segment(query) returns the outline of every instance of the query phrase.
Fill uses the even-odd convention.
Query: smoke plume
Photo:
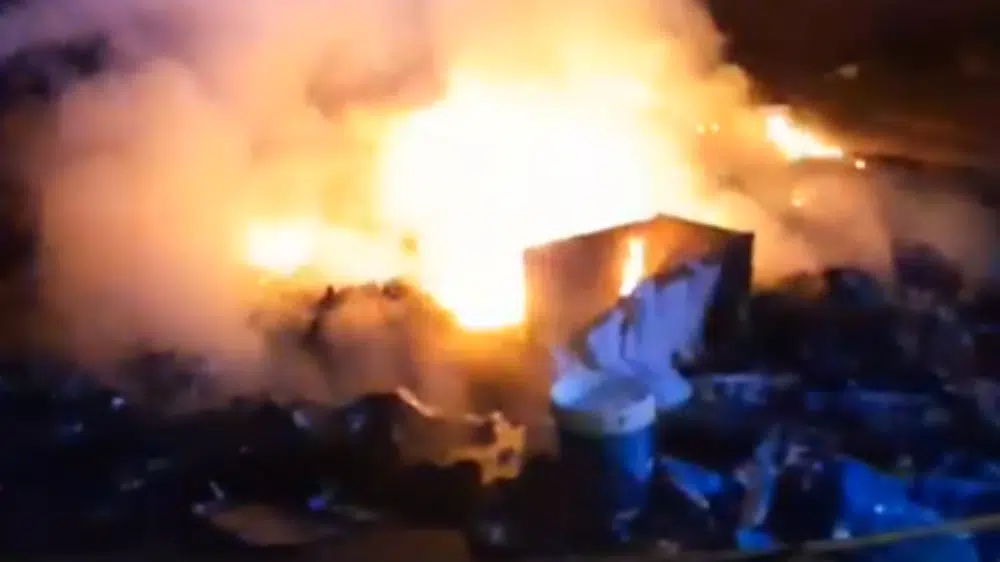
[[[240,368],[235,388],[259,389],[273,373],[272,345],[247,321],[260,289],[246,273],[241,246],[248,219],[256,214],[314,217],[355,231],[376,233],[379,228],[367,159],[371,131],[385,110],[433,98],[447,68],[472,60],[496,73],[574,71],[573,64],[588,57],[608,65],[642,51],[652,53],[636,64],[667,64],[687,81],[710,74],[721,39],[702,7],[681,2],[653,11],[643,2],[531,2],[524,0],[291,0],[279,3],[263,0],[201,2],[189,0],[38,0],[10,8],[0,18],[0,58],[36,47],[101,37],[108,42],[101,73],[65,84],[44,124],[43,136],[25,170],[39,202],[42,245],[39,267],[43,306],[55,341],[80,359],[104,367],[142,344],[191,351]],[[329,260],[347,270],[358,251],[369,257],[376,245],[362,238],[348,240]],[[702,94],[710,92],[717,98],[730,92],[706,79]],[[695,91],[685,90],[685,105],[695,104]],[[572,52],[587,45],[593,52]]]
[[[25,171],[38,199],[43,249],[38,261],[43,307],[55,342],[81,360],[106,367],[141,344],[186,350],[225,365],[227,389],[247,392],[273,387],[276,378],[293,387],[322,369],[289,351],[291,344],[273,341],[248,320],[260,297],[259,279],[247,273],[242,244],[252,217],[303,217],[326,225],[324,255],[332,282],[357,280],[364,272],[352,270],[359,260],[391,262],[397,258],[382,240],[398,234],[378,216],[371,166],[372,143],[386,114],[436,98],[451,69],[470,66],[508,77],[584,72],[595,66],[630,65],[656,82],[662,126],[690,131],[706,119],[739,124],[747,118],[747,80],[738,70],[720,65],[721,36],[704,7],[694,0],[676,0],[654,3],[635,0],[283,0],[33,0],[0,14],[0,58],[37,46],[103,37],[108,47],[101,73],[69,82],[59,95]],[[765,173],[747,195],[715,196],[723,212],[694,217],[767,232],[762,252],[790,266],[780,223],[761,201]],[[689,165],[674,178],[691,186],[669,185],[660,196],[666,210],[699,207],[713,178],[693,146],[679,141],[663,149]],[[353,363],[352,378],[386,386],[385,338],[374,322],[359,322],[355,340],[372,361]],[[304,382],[289,393],[323,394],[325,386]],[[373,314],[360,305],[350,313],[371,320]],[[799,253],[805,262],[816,257],[805,243]]]

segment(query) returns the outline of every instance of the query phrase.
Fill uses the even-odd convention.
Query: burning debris
[[[220,547],[233,535],[244,545],[350,540],[355,531],[434,522],[462,530],[472,551],[520,556],[595,548],[660,549],[666,540],[674,550],[773,549],[841,535],[873,533],[892,523],[884,514],[933,523],[939,520],[915,515],[944,505],[912,480],[893,480],[888,471],[970,478],[967,467],[981,467],[995,424],[982,390],[989,380],[968,369],[915,372],[941,363],[911,358],[912,350],[935,350],[960,327],[973,332],[996,319],[966,314],[952,283],[927,282],[943,264],[923,251],[900,253],[899,286],[885,288],[861,271],[836,269],[789,283],[779,292],[749,295],[750,236],[660,217],[532,249],[525,254],[529,306],[523,331],[473,332],[419,288],[396,282],[320,290],[287,325],[303,355],[313,358],[330,385],[351,386],[354,374],[373,369],[384,374],[377,386],[355,387],[358,399],[339,405],[244,400],[216,411],[166,419],[141,406],[143,396],[194,397],[190,385],[198,376],[170,377],[170,371],[202,373],[208,366],[169,354],[149,354],[125,367],[182,389],[143,389],[132,399],[63,384],[58,395],[39,393],[40,404],[62,414],[50,419],[37,410],[30,433],[48,445],[20,445],[18,462],[0,470],[7,507],[23,515],[11,543],[30,551],[42,544],[23,528],[43,519],[75,545],[111,544],[125,524],[193,548]],[[77,473],[58,501],[59,522],[29,509],[45,490],[54,459],[98,468]],[[916,331],[916,345],[896,347],[893,339],[919,318],[940,328]],[[360,309],[373,328],[368,336],[342,322]],[[887,479],[908,499],[890,498],[866,483]],[[945,536],[939,548],[969,552],[965,538]],[[28,389],[11,387],[4,393],[22,405]],[[970,504],[963,516],[983,512]]]
[[[453,528],[476,553],[557,556],[586,549],[711,550],[810,541],[935,520],[927,509],[981,512],[989,506],[946,503],[928,492],[929,478],[971,478],[989,491],[996,422],[988,369],[997,318],[976,318],[961,276],[938,275],[927,253],[913,252],[891,284],[803,251],[786,238],[875,236],[837,221],[872,210],[848,196],[842,172],[866,179],[879,167],[797,124],[785,109],[751,107],[743,74],[718,58],[722,38],[700,7],[674,2],[667,9],[645,2],[416,2],[402,19],[395,3],[326,1],[165,3],[118,0],[97,4],[42,0],[0,14],[0,52],[102,35],[98,72],[59,86],[58,107],[18,167],[38,199],[38,293],[54,345],[92,368],[127,360],[111,377],[123,393],[31,382],[0,388],[8,450],[0,467],[0,543],[28,552],[48,546],[103,548],[141,541],[218,549],[319,539],[349,542],[356,532],[435,524]],[[818,161],[838,169],[836,195],[790,184],[789,163]],[[794,271],[810,265],[805,277],[768,293],[750,294],[751,275],[770,268]],[[265,526],[266,540],[249,540],[240,519],[271,519],[294,512],[297,524]],[[964,537],[946,536],[941,542],[959,557],[971,548]],[[873,480],[903,491],[896,498],[862,487]],[[920,474],[897,480],[868,466]]]
[[[674,314],[695,314],[682,330],[689,339],[699,329],[706,304],[715,329],[721,333],[737,324],[738,309],[749,286],[753,237],[665,216],[548,244],[528,250],[525,255],[528,290],[528,328],[535,338],[551,347],[567,346],[595,323],[621,299],[628,300],[629,295],[656,286],[679,287],[666,305]],[[689,276],[692,283],[672,283]],[[647,318],[657,317],[658,312],[645,314]],[[637,256],[642,258],[641,264],[634,261]],[[676,349],[684,353],[695,350]]]

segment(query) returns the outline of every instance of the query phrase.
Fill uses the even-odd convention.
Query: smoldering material
[[[442,0],[295,0],[277,5],[269,1],[40,0],[8,9],[0,18],[0,56],[97,35],[108,39],[104,71],[71,84],[58,96],[55,111],[39,121],[40,138],[22,168],[37,197],[43,250],[38,265],[47,341],[103,372],[140,342],[210,357],[227,392],[281,391],[343,401],[349,398],[324,383],[315,361],[246,322],[258,298],[257,279],[247,279],[239,248],[248,217],[263,213],[281,218],[306,216],[365,233],[382,230],[375,207],[378,197],[364,155],[370,152],[371,123],[382,111],[422,104],[440,97],[448,71],[472,59],[503,75],[518,76],[519,62],[539,73],[554,69],[571,73],[580,36],[614,54],[632,53],[635,40],[650,41],[650,60],[666,70],[658,87],[663,128],[693,129],[701,117],[732,121],[739,134],[726,145],[740,163],[760,152],[763,140],[744,133],[747,81],[737,69],[719,64],[722,37],[700,3],[675,1],[651,18],[643,2],[547,2],[544,6],[522,0],[481,0],[471,3]],[[691,186],[665,188],[658,201],[704,200],[723,225],[757,231],[757,272],[821,267],[829,261],[817,242],[762,199],[796,188],[770,164],[740,170],[749,196],[722,189],[705,179],[720,171],[693,146],[683,146],[700,172]],[[865,264],[884,261],[885,220],[876,214],[864,182],[838,193],[836,213],[821,202],[807,208],[809,220],[860,216],[857,246],[867,249]],[[382,246],[363,237],[337,237],[329,258],[346,282],[352,260]],[[351,375],[354,387],[377,390],[385,385],[375,372],[362,369]],[[388,338],[372,331],[361,307],[357,340]],[[977,245],[960,240],[952,245],[966,255]],[[934,213],[931,205],[917,205],[919,213]]]

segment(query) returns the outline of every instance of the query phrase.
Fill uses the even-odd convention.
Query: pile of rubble
[[[522,419],[505,407],[519,398],[491,402],[497,408],[455,413],[427,404],[419,389],[387,389],[338,408],[244,400],[211,412],[165,419],[113,392],[89,386],[66,365],[8,364],[0,397],[4,453],[0,466],[0,541],[7,551],[122,549],[162,544],[179,551],[243,552],[308,544],[345,544],[383,529],[449,528],[474,555],[525,557],[608,550],[673,555],[692,551],[700,561],[741,549],[750,557],[783,557],[811,550],[821,555],[850,545],[855,560],[994,559],[1000,552],[1000,534],[986,530],[972,537],[954,530],[914,540],[890,543],[822,542],[936,525],[950,519],[986,515],[1000,507],[1000,450],[996,450],[998,384],[991,376],[997,361],[1000,298],[986,290],[970,294],[953,266],[925,249],[898,251],[897,284],[887,288],[862,271],[842,269],[796,278],[771,291],[742,298],[722,337],[698,340],[710,318],[695,313],[686,333],[676,336],[678,312],[663,312],[674,285],[698,277],[696,265],[683,274],[650,279],[562,351],[557,369],[632,370],[663,388],[653,471],[649,500],[642,514],[595,534],[574,528],[573,495],[557,457],[532,444],[534,433],[553,433],[551,421]],[[150,354],[128,366],[165,386],[146,390],[161,400],[178,388],[193,393],[199,366],[169,354]],[[332,290],[319,296],[300,334],[303,348],[329,354],[323,321],[346,295]],[[505,339],[502,373],[539,365],[532,342]],[[407,298],[405,286],[364,289],[389,302]],[[425,309],[420,322],[450,334],[448,321]],[[702,307],[716,291],[688,288],[684,297]],[[435,560],[446,555],[428,551],[412,555]],[[718,275],[701,275],[707,284],[723,283]],[[536,377],[547,393],[550,378]]]

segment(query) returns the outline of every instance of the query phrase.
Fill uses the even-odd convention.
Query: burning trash
[[[686,349],[673,348],[672,352],[688,353],[694,340],[700,338],[703,321],[713,325],[709,328],[722,332],[733,329],[741,300],[749,289],[752,235],[740,234],[664,216],[651,219],[544,245],[525,252],[525,261],[528,289],[528,328],[535,338],[552,347],[567,346],[593,326],[600,334],[602,321],[614,323],[614,317],[600,318],[610,311],[624,311],[627,307],[615,306],[626,303],[631,295],[661,288],[675,288],[659,304],[689,318],[680,322],[684,340],[676,343]],[[647,311],[641,318],[652,320],[661,317],[661,312]]]
[[[144,542],[248,557],[270,547],[322,549],[322,558],[360,560],[402,535],[432,526],[449,529],[416,557],[434,561],[467,547],[477,555],[554,558],[605,550],[712,558],[848,550],[862,559],[997,558],[995,531],[970,538],[947,528],[922,529],[932,536],[886,546],[887,533],[998,510],[998,384],[991,379],[1000,314],[988,314],[960,268],[928,250],[898,246],[877,220],[879,244],[870,243],[863,218],[879,214],[866,182],[858,204],[844,181],[873,182],[884,166],[853,153],[847,141],[797,122],[790,107],[755,107],[746,75],[721,58],[722,37],[700,5],[615,2],[416,2],[401,6],[379,2],[119,3],[99,13],[63,2],[21,3],[0,15],[13,44],[31,37],[71,44],[79,29],[106,36],[96,77],[59,81],[58,108],[32,131],[32,154],[11,158],[37,202],[38,254],[29,268],[46,344],[73,359],[69,365],[9,364],[0,385],[0,542],[28,558],[47,548],[131,549]],[[856,236],[892,271],[870,272],[854,262]],[[765,286],[759,272],[800,272],[793,280]],[[817,168],[832,170],[835,182],[797,181]]]
[[[855,354],[859,345],[840,333],[858,315],[914,313],[860,273],[840,269],[798,284],[779,309],[773,299],[749,308],[749,266],[753,237],[662,217],[533,248],[524,255],[528,301],[523,330],[484,332],[468,329],[432,297],[402,283],[322,290],[293,322],[301,352],[317,361],[331,381],[375,363],[386,375],[381,388],[345,405],[237,405],[178,421],[145,419],[115,451],[102,446],[111,474],[118,474],[112,519],[94,519],[108,500],[82,495],[67,504],[85,523],[63,521],[68,536],[121,525],[148,526],[155,512],[163,533],[198,528],[199,544],[222,544],[265,527],[264,538],[240,538],[238,544],[350,541],[353,533],[407,521],[442,524],[459,530],[476,552],[519,555],[599,549],[656,549],[667,540],[673,550],[761,549],[766,552],[850,532],[855,535],[940,522],[941,493],[951,493],[963,445],[982,438],[992,425],[980,401],[974,404],[952,384],[936,391],[887,389],[862,376],[878,358],[844,357],[859,364],[823,379],[808,369],[810,357],[794,348],[829,337],[830,353]],[[24,450],[21,458],[40,468],[117,435],[93,408],[131,417],[123,397],[74,387],[62,398],[85,407],[56,426],[83,428],[72,436],[56,429],[51,452]],[[744,357],[743,370],[713,371],[705,358],[746,334],[749,327],[783,324],[793,353],[771,365],[772,352]],[[901,497],[857,504],[863,480],[891,478],[880,470],[943,475],[942,490],[899,484]],[[362,353],[368,344],[338,323],[355,308],[380,311],[367,317],[383,332],[390,325],[397,335]],[[22,473],[13,464],[3,471],[8,507],[23,509],[40,490],[21,483]],[[180,356],[156,355],[125,367],[159,373],[204,369]],[[987,537],[976,543],[946,534],[933,547],[960,556],[994,547]],[[98,474],[79,472],[79,485],[96,491],[105,485]],[[541,399],[548,416],[526,416],[525,403]],[[974,516],[986,508],[969,502],[960,512]],[[984,469],[971,478],[985,487],[992,476]],[[954,447],[947,460],[939,455],[944,442]],[[943,302],[957,297],[948,290],[936,297]],[[25,533],[17,544],[38,545]]]

